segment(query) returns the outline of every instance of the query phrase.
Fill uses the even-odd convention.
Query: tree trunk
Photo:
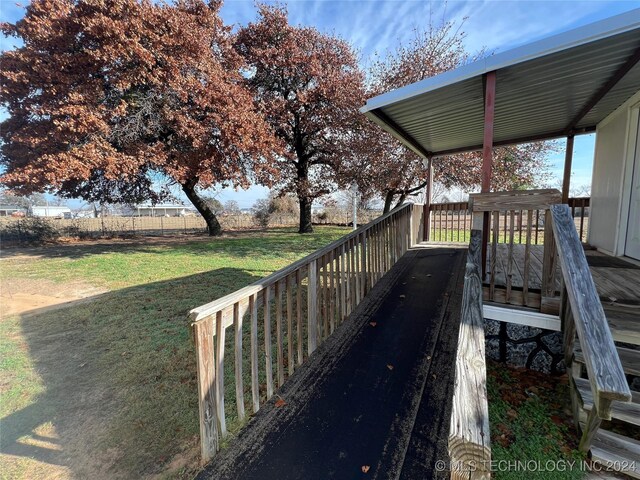
[[[312,200],[306,197],[299,197],[299,207],[300,212],[299,223],[299,229],[298,233],[313,233],[312,220]]]
[[[383,214],[385,214],[389,212],[391,208],[391,205],[393,201],[394,195],[391,191],[387,191],[385,198],[385,200]]]
[[[299,204],[299,228],[298,233],[313,233],[311,208],[313,199],[309,196],[307,188],[309,173],[309,160],[306,156],[302,154],[302,148],[296,148],[296,152],[298,157],[298,161],[296,165],[298,185],[299,185],[297,193]],[[300,187],[304,185],[304,188]]]
[[[182,185],[182,189],[188,198],[204,219],[207,225],[208,232],[210,236],[219,236],[222,232],[221,226],[215,214],[206,202],[197,193],[195,187],[197,180],[191,180]]]

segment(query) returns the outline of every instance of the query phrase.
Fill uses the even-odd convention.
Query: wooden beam
[[[520,325],[524,325],[535,328],[540,328],[553,331],[560,331],[561,327],[558,315],[552,315],[541,313],[537,311],[528,309],[514,308],[507,306],[502,307],[485,303],[483,306],[483,318]]]
[[[544,134],[527,136],[492,142],[494,147],[514,145],[539,141],[552,140],[562,138],[567,136],[564,130]],[[474,145],[438,151],[433,153],[433,157],[440,157],[453,154],[477,151],[481,151],[483,149],[483,145],[478,144]],[[577,135],[589,134],[596,131],[595,125],[573,130],[572,134]]]
[[[481,192],[486,193],[490,191],[491,184],[493,140],[494,129],[495,109],[496,71],[487,73],[483,78],[484,82],[484,120],[481,181]],[[485,212],[483,220],[482,239],[482,246],[481,250],[482,256],[481,270],[483,279],[486,272],[487,248],[489,236],[489,212]]]
[[[369,112],[376,117],[394,131],[397,137],[399,137],[412,147],[412,149],[425,158],[430,158],[433,154],[425,148],[405,131],[393,120],[380,109],[376,109]]]
[[[568,203],[569,194],[570,186],[570,181],[572,162],[574,146],[574,135],[568,135],[566,143],[566,147],[564,169],[562,188],[562,203]]]
[[[433,176],[434,172],[433,167],[432,157],[427,158],[428,166],[428,180],[425,193],[426,193],[423,214],[424,223],[423,234],[424,241],[427,242],[430,240],[430,208],[432,203],[433,197]]]
[[[573,118],[565,129],[565,134],[568,135],[572,134],[574,129],[577,125],[597,104],[640,60],[640,47],[634,51],[634,52],[618,69],[589,99],[578,113]]]
[[[492,157],[495,111],[496,71],[485,74],[484,107],[483,154],[481,192],[485,193],[490,191],[491,176],[492,168]]]

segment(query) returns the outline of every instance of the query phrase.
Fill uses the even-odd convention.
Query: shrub
[[[252,209],[256,223],[263,228],[267,228],[269,224],[270,219],[272,212],[272,206],[270,200],[266,198],[264,199],[260,199],[255,202]]]
[[[55,240],[60,237],[60,233],[54,222],[48,219],[39,217],[28,217],[5,224],[2,229],[2,237],[6,240],[12,240],[20,242],[18,243],[39,244]]]

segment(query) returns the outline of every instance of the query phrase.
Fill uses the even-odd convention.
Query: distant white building
[[[33,206],[29,208],[29,214],[34,217],[66,218],[72,218],[72,214],[70,208],[65,206]]]
[[[143,217],[147,216],[148,217],[179,217],[193,215],[194,211],[186,206],[185,205],[171,204],[158,204],[154,205],[148,204],[142,204],[135,207],[135,216]]]

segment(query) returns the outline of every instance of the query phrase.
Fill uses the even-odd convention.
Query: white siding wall
[[[626,141],[628,126],[628,115],[626,111],[622,111],[603,126],[597,129],[591,199],[591,206],[589,224],[589,243],[594,246],[610,253],[615,253],[616,247],[616,237],[621,200],[622,184],[626,152]]]
[[[628,214],[629,172],[633,159],[631,154],[635,141],[635,134],[637,127],[637,115],[633,115],[634,108],[640,100],[640,91],[599,124],[597,128],[592,185],[588,243],[610,254],[623,255],[623,238],[626,233],[626,218]]]

